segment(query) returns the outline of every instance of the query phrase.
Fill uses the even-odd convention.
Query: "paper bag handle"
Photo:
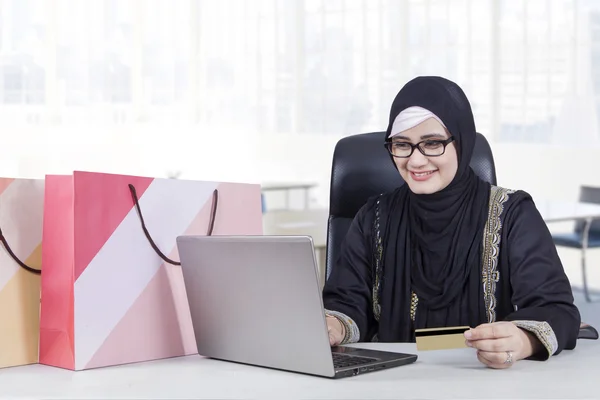
[[[35,269],[28,266],[19,259],[14,253],[7,242],[7,241],[0,227],[0,240],[8,253],[15,262],[22,268],[32,273],[37,274],[41,274],[41,270]]]
[[[140,206],[136,190],[133,184],[128,185],[138,213],[144,233],[150,244],[156,253],[166,262],[175,265],[181,265],[181,263],[170,259],[160,251],[155,243],[146,227]],[[213,193],[211,212],[208,231],[207,232],[207,237],[213,234],[214,225],[218,202],[218,191],[216,188]]]

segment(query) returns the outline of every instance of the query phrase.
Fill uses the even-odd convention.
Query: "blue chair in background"
[[[588,287],[586,266],[586,253],[588,249],[595,248],[600,248],[600,220],[586,219],[588,220],[581,220],[576,222],[573,232],[567,233],[558,233],[552,235],[556,246],[560,246],[565,247],[579,249],[581,250],[581,262],[583,286],[584,295],[587,302],[592,302]],[[581,186],[579,200],[582,202],[600,204],[600,187]]]

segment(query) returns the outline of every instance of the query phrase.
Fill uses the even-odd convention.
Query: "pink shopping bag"
[[[30,364],[38,362],[40,287],[41,254],[43,211],[44,180],[0,178],[0,346],[0,367],[7,367]]]
[[[176,247],[176,237],[183,234],[204,235],[262,235],[260,185],[149,178],[85,172],[76,172],[67,176],[50,175],[46,177],[45,206],[43,229],[43,272],[41,286],[40,363],[75,370],[79,370],[193,354],[197,353],[187,299]]]

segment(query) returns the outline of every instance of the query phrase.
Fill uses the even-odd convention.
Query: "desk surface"
[[[579,220],[589,218],[600,218],[600,204],[577,202],[556,201],[548,200],[536,200],[535,204],[545,221],[549,222],[553,222],[573,220]]]
[[[580,341],[575,351],[566,351],[546,362],[521,361],[508,370],[491,370],[479,364],[472,349],[426,352],[420,352],[417,363],[387,370],[336,380],[219,361],[193,356],[77,372],[38,365],[11,368],[0,370],[0,397],[13,398],[37,397],[66,399],[71,398],[146,398],[150,399],[183,398],[265,398],[344,399],[462,398],[497,399],[501,398],[548,399],[600,398],[600,387],[597,380],[600,375],[600,341]],[[416,352],[413,344],[376,344],[357,344],[357,346],[405,352]]]

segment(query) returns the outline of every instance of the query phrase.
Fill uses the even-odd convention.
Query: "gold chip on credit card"
[[[470,329],[467,325],[460,327],[453,327],[435,328],[419,329],[415,330],[415,334],[417,350],[422,351],[464,348],[468,347],[465,342],[464,332]]]

